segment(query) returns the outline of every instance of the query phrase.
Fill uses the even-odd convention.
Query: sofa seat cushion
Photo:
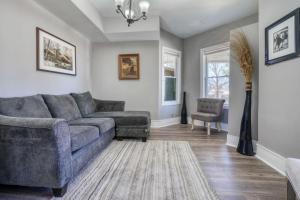
[[[0,98],[0,114],[12,117],[21,117],[40,118],[52,118],[51,114],[48,109],[48,108],[43,99],[41,95],[36,95],[32,96],[23,97],[5,98]]]
[[[287,176],[292,185],[295,192],[298,198],[300,198],[300,159],[296,159],[290,158],[288,159],[287,160],[286,168],[287,167],[286,171],[287,175]]]
[[[86,117],[91,118],[113,118],[115,121],[117,127],[120,126],[150,126],[151,121],[150,117],[150,113],[145,111],[127,111],[123,112],[98,112],[87,115]]]
[[[99,138],[99,131],[97,127],[91,126],[70,126],[71,144],[71,148],[72,152],[74,152],[82,148],[83,147]]]
[[[81,118],[81,114],[77,105],[74,99],[71,95],[43,95],[43,97],[51,113],[53,118],[60,118],[64,119],[68,121],[76,119]]]
[[[82,118],[80,119],[69,121],[69,125],[86,126],[93,126],[98,128],[100,132],[100,137],[101,135],[101,134],[106,132],[115,127],[115,123],[113,119],[109,118],[100,118],[102,119],[96,118]]]
[[[83,116],[87,115],[96,111],[96,104],[93,99],[89,91],[84,93],[73,93],[71,94],[72,96],[75,100],[82,115]]]
[[[200,112],[196,112],[191,114],[191,118],[194,119],[206,122],[212,122],[217,121],[219,117],[218,116],[218,115],[211,113]]]

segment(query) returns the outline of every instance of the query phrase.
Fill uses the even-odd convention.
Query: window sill
[[[180,105],[180,102],[174,101],[170,102],[172,101],[168,102],[162,102],[162,106],[169,106]]]

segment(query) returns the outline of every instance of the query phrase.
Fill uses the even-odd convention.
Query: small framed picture
[[[300,54],[300,27],[299,29],[300,7],[289,14],[277,21],[272,24],[265,29],[265,64],[270,65],[291,59],[298,57]]]
[[[140,77],[140,71],[139,58],[139,54],[120,54],[118,59],[119,65],[119,80],[138,80]]]
[[[37,70],[71,75],[76,76],[76,46],[56,36],[37,27],[36,30],[36,46]]]

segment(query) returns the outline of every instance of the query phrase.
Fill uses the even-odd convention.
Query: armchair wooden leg
[[[192,119],[192,126],[191,130],[194,130],[194,119]]]
[[[220,132],[222,128],[221,127],[221,122],[216,122],[216,124],[218,132]]]
[[[209,121],[207,124],[207,135],[211,135],[211,123]]]

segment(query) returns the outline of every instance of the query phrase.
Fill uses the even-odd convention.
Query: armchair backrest
[[[224,99],[220,99],[206,98],[199,98],[197,102],[197,112],[211,113],[215,114],[219,116],[221,115],[223,110],[223,106],[225,101]]]

